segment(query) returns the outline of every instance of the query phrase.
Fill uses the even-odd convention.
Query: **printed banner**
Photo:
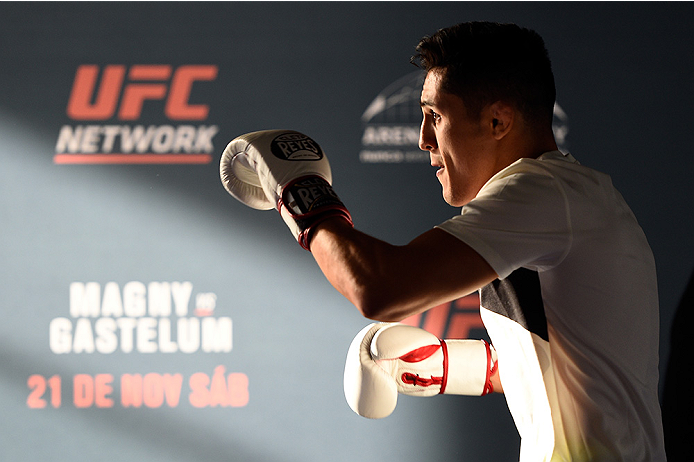
[[[518,460],[519,437],[503,396],[418,398],[401,396],[394,414],[377,422],[359,417],[347,405],[343,390],[344,360],[352,338],[369,322],[327,283],[310,254],[298,245],[275,210],[256,211],[234,200],[220,183],[219,158],[228,141],[244,133],[269,129],[297,130],[311,138],[279,140],[276,151],[287,158],[299,152],[329,159],[335,192],[350,210],[357,228],[394,244],[402,244],[460,212],[445,203],[427,152],[419,150],[421,72],[408,62],[419,39],[443,27],[480,18],[515,22],[536,30],[544,37],[554,64],[558,93],[554,116],[555,138],[581,162],[610,174],[643,226],[658,262],[661,296],[661,375],[667,366],[670,325],[693,263],[689,132],[682,126],[689,118],[692,44],[689,29],[694,8],[687,3],[627,4],[412,2],[401,3],[267,2],[4,3],[0,4],[0,292],[3,302],[0,329],[0,460],[9,462],[94,460],[105,461],[322,461]],[[446,338],[487,338],[474,293],[403,321]]]

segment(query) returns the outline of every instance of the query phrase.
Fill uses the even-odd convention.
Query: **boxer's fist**
[[[345,395],[349,405],[359,415],[371,418],[381,418],[391,414],[397,403],[397,393],[424,397],[439,394],[452,394],[482,396],[493,391],[490,379],[496,368],[496,354],[492,346],[483,340],[440,340],[434,335],[422,329],[398,323],[380,323],[367,326],[354,339],[348,352],[344,378]]]
[[[228,144],[220,159],[220,175],[223,185],[230,194],[248,206],[262,210],[277,209],[299,243],[309,251],[310,231],[317,224],[327,218],[338,216],[352,224],[351,216],[331,187],[332,178],[329,163],[321,148],[314,140],[298,132],[289,130],[268,130],[250,133],[237,137]]]

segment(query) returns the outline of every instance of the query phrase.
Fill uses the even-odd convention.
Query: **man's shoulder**
[[[612,183],[609,175],[582,164],[569,153],[565,153],[558,151],[553,151],[542,154],[536,158],[521,158],[499,172],[490,179],[487,185],[507,181],[514,184],[538,182],[547,185],[547,180],[562,182],[579,183],[586,183],[603,187]]]

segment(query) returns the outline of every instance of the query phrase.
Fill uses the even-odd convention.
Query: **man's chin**
[[[442,196],[445,202],[449,205],[455,207],[457,207],[457,201],[455,200],[444,190],[442,194]]]
[[[449,205],[453,207],[461,207],[467,204],[471,200],[466,200],[462,198],[451,195],[445,188],[442,193],[443,198],[445,202]]]

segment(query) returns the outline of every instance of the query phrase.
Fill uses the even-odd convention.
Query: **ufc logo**
[[[482,330],[481,334],[486,335],[479,311],[479,296],[475,293],[448,303],[437,306],[423,313],[412,316],[402,321],[402,323],[423,329],[435,335],[440,338],[457,339],[463,339],[470,338],[473,330]]]
[[[202,104],[190,104],[189,100],[194,83],[198,81],[210,81],[217,78],[218,68],[214,65],[183,65],[174,69],[169,65],[133,65],[128,69],[123,65],[107,65],[104,69],[97,89],[99,65],[80,65],[77,70],[67,107],[67,115],[73,120],[106,120],[112,118],[116,113],[119,120],[136,120],[140,118],[144,102],[148,100],[166,100],[164,113],[170,120],[205,120],[208,116],[210,106]],[[119,107],[118,102],[122,92],[122,99]],[[123,85],[127,75],[127,83]]]

